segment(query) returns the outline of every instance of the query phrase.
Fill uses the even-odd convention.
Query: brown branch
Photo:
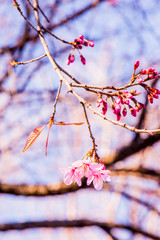
[[[56,221],[58,220],[52,221],[44,221],[16,223],[0,224],[0,231],[17,230],[21,230],[33,228],[60,228],[58,227],[71,228],[77,227],[79,228],[86,227],[97,226],[104,230],[107,233],[111,231],[111,229],[121,229],[128,230],[134,234],[140,234],[146,237],[148,237],[155,240],[159,240],[159,236],[157,235],[155,235],[143,230],[137,226],[121,224],[110,223],[94,221],[90,220],[82,219],[81,220],[77,220],[67,221],[68,220],[60,221]]]
[[[60,80],[59,88],[58,89],[55,101],[53,107],[53,112],[51,117],[52,121],[53,121],[56,110],[56,106],[58,101],[61,90],[62,84],[62,80]]]
[[[148,136],[146,139],[140,139],[137,141],[131,141],[129,145],[128,143],[128,146],[123,147],[118,151],[107,156],[102,159],[102,160],[105,164],[110,166],[119,161],[121,161],[134,154],[148,147],[148,146],[152,146],[152,145],[160,140],[160,134],[156,134],[152,136]]]
[[[11,63],[12,66],[23,65],[37,61],[45,57],[46,56],[48,55],[45,54],[41,56],[34,59],[29,60],[24,62],[15,62],[14,59]]]
[[[94,113],[103,118],[103,119],[108,121],[115,125],[118,125],[129,130],[134,132],[145,133],[152,133],[150,134],[156,133],[160,133],[160,129],[153,130],[141,129],[137,129],[134,127],[132,127],[123,123],[121,123],[117,121],[115,121],[107,117],[100,113],[96,110],[93,107],[74,91],[70,84],[63,75],[58,67],[58,66],[55,61],[50,52],[41,30],[41,25],[39,19],[38,11],[34,9],[35,13],[35,17],[37,22],[37,27],[39,35],[40,40],[47,55],[50,62],[59,76],[60,80],[62,80],[67,87],[71,93],[73,93],[75,97],[79,100],[80,103],[82,103]],[[38,0],[34,0],[34,5],[35,9],[37,9],[38,4],[37,1]]]
[[[90,138],[92,139],[93,151],[96,152],[96,148],[97,146],[95,142],[95,138],[93,136],[90,125],[87,114],[86,109],[84,104],[82,102],[82,106],[84,111],[85,118],[87,123],[88,131],[89,129]]]
[[[40,197],[47,196],[61,195],[63,194],[77,191],[81,189],[89,188],[93,188],[93,185],[87,186],[86,184],[86,180],[84,179],[83,178],[82,185],[80,188],[76,183],[69,185],[65,185],[63,182],[58,184],[47,185],[24,185],[26,184],[18,185],[14,185],[0,183],[0,193],[7,194],[30,196]],[[160,182],[160,172],[144,168],[138,168],[136,169],[122,169],[112,170],[112,176],[118,176],[122,175],[122,176],[126,175],[128,176],[133,175],[137,177],[144,178],[149,178],[154,180]],[[105,185],[107,190],[108,189],[110,185]]]
[[[74,192],[82,188],[87,188],[87,186],[83,180],[82,185],[80,188],[77,184],[67,185],[66,186],[63,182],[59,184],[54,184],[50,186],[42,185],[24,185],[26,184],[18,185],[13,185],[0,183],[0,193],[7,194],[19,195],[28,196],[35,196],[39,197],[53,195],[59,195],[71,192]]]

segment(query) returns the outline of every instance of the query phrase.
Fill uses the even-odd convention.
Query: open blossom
[[[89,160],[80,160],[75,162],[72,165],[72,167],[61,169],[65,174],[64,177],[64,181],[66,185],[68,185],[74,182],[77,182],[78,185],[81,186],[81,179],[84,177],[88,178],[87,181],[87,185],[90,185],[93,180],[93,184],[96,190],[101,190],[103,186],[103,182],[110,182],[111,180],[110,173],[112,173],[108,170],[105,170],[105,166],[102,162],[98,163],[96,162],[92,162]]]

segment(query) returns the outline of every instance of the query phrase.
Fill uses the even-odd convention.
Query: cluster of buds
[[[87,46],[94,47],[94,43],[93,41],[84,39],[84,37],[81,33],[81,35],[79,35],[79,37],[72,42],[72,46],[73,45],[72,51],[76,49],[77,49],[80,55],[80,59],[83,65],[87,64],[86,63],[86,60],[82,54],[81,55],[80,51],[84,45],[86,48]],[[74,62],[75,61],[75,57],[73,53],[71,54],[69,54],[69,56],[67,60],[67,65],[69,65],[69,64]]]
[[[125,117],[127,114],[127,110],[126,106],[127,106],[130,112],[133,117],[136,117],[137,113],[138,112],[143,108],[145,108],[145,105],[137,101],[137,100],[133,97],[138,95],[141,93],[137,93],[136,90],[133,90],[129,92],[128,91],[124,92],[117,92],[117,98],[116,100],[112,100],[112,111],[116,116],[118,121],[120,120],[122,115]],[[135,107],[134,107],[130,105],[130,101],[132,101],[134,103]],[[122,108],[123,106],[123,110]]]
[[[86,46],[87,48],[87,46],[94,47],[94,42],[93,41],[84,39],[84,37],[81,33],[78,38],[74,40],[74,42],[73,43],[75,48],[82,49],[82,46]]]
[[[158,74],[156,70],[153,68],[144,69],[140,70],[140,71],[139,73],[135,75],[135,71],[136,71],[140,64],[139,60],[138,62],[137,60],[134,64],[134,70],[133,77],[132,81],[134,78],[134,80],[136,79],[138,83],[142,83],[144,81],[143,76],[147,75],[147,78],[150,79],[156,79],[158,78]]]
[[[137,101],[137,100],[133,97],[138,95],[141,93],[137,93],[136,90],[133,90],[129,92],[128,91],[122,92],[123,91],[119,91],[115,94],[116,98],[117,96],[116,101],[112,95],[112,111],[116,116],[118,121],[120,120],[122,115],[125,117],[127,114],[127,110],[126,106],[128,107],[130,112],[132,116],[136,117],[137,113],[138,112],[143,108],[145,108],[145,105]],[[99,107],[102,102],[102,111],[103,115],[105,115],[107,111],[107,102],[103,100],[101,95],[99,93],[97,103],[97,107]],[[130,105],[130,101],[132,101],[135,105],[135,107],[133,107]]]
[[[140,92],[138,93],[137,94],[136,90],[131,90],[130,92],[126,91],[122,92],[123,91],[119,91],[112,94],[112,91],[108,91],[111,95],[107,97],[112,99],[112,111],[116,116],[118,122],[121,118],[121,116],[126,116],[127,114],[127,108],[128,108],[132,116],[136,117],[137,116],[137,112],[141,111],[140,110],[145,108],[145,105],[142,103],[137,101],[135,97],[136,96],[140,94]],[[160,94],[160,92],[158,89],[150,87],[146,84],[144,82],[148,81],[146,80],[156,79],[159,77],[157,71],[153,68],[143,69],[137,74],[135,74],[135,72],[139,66],[141,62],[137,61],[134,64],[134,70],[131,81],[131,86],[136,79],[138,83],[138,84],[146,90],[149,102],[153,104],[153,98],[158,99]],[[102,100],[102,94],[98,94],[97,107],[101,107],[99,106],[102,105],[102,111],[103,115],[105,115],[107,111],[107,101]],[[134,108],[130,103],[131,101],[134,105]],[[146,75],[147,75],[145,79],[143,79],[145,74]]]
[[[99,159],[99,157],[93,157],[93,151],[88,151],[90,152],[85,155],[86,158],[81,160],[79,160],[73,163],[71,167],[61,169],[62,172],[64,172],[64,181],[66,185],[68,185],[75,182],[80,186],[82,185],[81,179],[84,177],[88,178],[87,179],[87,185],[90,185],[92,181],[93,183],[93,185],[96,190],[101,190],[103,186],[103,182],[109,182],[111,181],[111,177],[110,176],[111,172],[110,171],[105,169],[105,165]]]
[[[146,84],[145,85],[144,83],[140,85],[143,86],[147,93],[148,100],[152,105],[153,101],[153,98],[158,99],[160,94],[160,91],[158,89],[150,87]]]
[[[156,70],[153,68],[149,68],[147,69],[142,69],[139,73],[139,74],[144,75],[148,75],[149,80],[150,79],[154,79],[152,78],[157,79],[158,78],[158,74]]]

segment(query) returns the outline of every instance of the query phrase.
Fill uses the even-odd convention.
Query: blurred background
[[[28,136],[36,127],[44,125],[50,118],[59,84],[59,79],[47,58],[25,65],[11,66],[10,61],[24,62],[43,55],[44,51],[37,34],[22,17],[16,8],[13,1],[0,1],[0,112],[0,240],[58,239],[69,240],[90,240],[104,239],[111,240],[141,240],[160,239],[160,190],[159,186],[160,182],[160,135],[136,134],[114,125],[87,111],[92,131],[98,146],[98,153],[108,169],[112,170],[112,182],[105,185],[102,191],[97,191],[91,186],[87,187],[84,183],[80,189],[75,183],[70,186],[65,186],[63,182],[63,175],[59,168],[67,167],[84,156],[91,149],[92,144],[86,124],[79,126],[52,126],[50,133],[47,156],[45,156],[45,143],[48,130],[47,126],[31,148],[22,154],[22,150]],[[160,73],[160,11],[160,0],[90,0],[86,1],[76,0],[39,0],[39,5],[49,20],[49,23],[41,13],[40,17],[43,25],[59,37],[68,41],[72,41],[82,33],[86,39],[94,40],[95,48],[83,48],[82,53],[86,60],[86,66],[81,64],[78,53],[75,52],[76,61],[67,67],[66,62],[71,49],[70,45],[65,44],[55,39],[47,33],[43,33],[50,50],[57,63],[82,83],[99,86],[122,86],[130,82],[133,71],[133,65],[136,60],[140,60],[140,69],[144,68],[153,67]],[[73,122],[80,122],[85,121],[83,110],[75,97],[69,93],[67,88],[63,85],[55,117],[56,121]],[[120,121],[139,128],[155,129],[159,128],[160,110],[159,100],[155,99],[153,104],[148,104],[145,94],[138,97],[147,107],[135,118],[128,116]],[[33,11],[27,0],[18,2],[23,13],[35,27],[36,23]],[[74,89],[96,108],[97,95],[89,93],[83,89]],[[160,89],[159,81],[153,81],[153,86]],[[116,120],[114,115],[109,111],[106,116]]]

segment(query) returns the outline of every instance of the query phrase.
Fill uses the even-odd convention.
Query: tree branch
[[[146,237],[148,237],[155,240],[159,240],[159,236],[149,233],[141,229],[137,226],[121,224],[108,223],[104,222],[99,222],[90,220],[82,219],[81,220],[77,220],[69,221],[66,220],[62,221],[44,221],[16,223],[2,224],[0,224],[0,231],[17,230],[21,230],[33,228],[57,228],[61,227],[70,228],[76,227],[77,228],[86,227],[97,226],[104,230],[107,233],[111,231],[111,229],[121,229],[128,230],[134,234],[140,234]]]

